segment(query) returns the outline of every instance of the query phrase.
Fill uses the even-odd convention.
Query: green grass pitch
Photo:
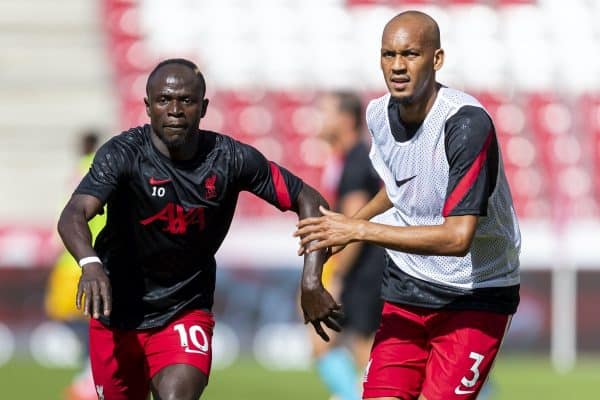
[[[494,392],[493,400],[529,400],[534,399],[555,400],[572,400],[600,398],[600,357],[586,357],[581,359],[573,371],[564,375],[556,374],[551,368],[547,359],[506,356],[499,359],[493,372]],[[275,372],[266,370],[249,360],[244,360],[226,369],[213,371],[210,383],[202,399],[215,400],[268,400],[272,399],[301,400],[311,399],[318,400],[327,400],[327,393],[312,371]],[[61,399],[61,391],[70,380],[75,371],[62,369],[46,369],[38,366],[32,362],[20,361],[0,367],[0,391],[2,399],[45,400]]]

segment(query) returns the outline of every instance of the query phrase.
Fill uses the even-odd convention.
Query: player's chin
[[[391,97],[397,102],[404,105],[409,104],[413,102],[413,95],[409,94],[404,91],[400,92],[394,91],[390,91]]]

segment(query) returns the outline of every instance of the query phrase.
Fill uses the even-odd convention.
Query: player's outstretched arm
[[[474,215],[448,216],[441,225],[399,227],[382,224],[347,217],[321,208],[324,217],[312,218],[301,221],[295,235],[301,238],[301,246],[305,247],[307,252],[318,251],[334,246],[344,246],[355,241],[362,241],[399,251],[416,254],[427,255],[463,256],[468,253],[477,226],[478,216]]]
[[[384,186],[377,194],[356,212],[352,214],[345,212],[342,213],[346,215],[352,215],[353,220],[369,220],[375,216],[380,214],[390,209],[393,205],[388,196]],[[310,232],[310,228],[304,228],[318,223],[322,220],[318,217],[302,219],[298,225],[299,229],[294,234],[294,236],[306,238],[306,234]],[[359,241],[357,240],[350,240],[350,237],[349,240],[343,244],[335,245],[329,247],[331,250],[331,255],[338,253],[345,248],[348,243]],[[298,255],[305,254],[309,240],[302,240],[298,251]]]
[[[331,295],[324,289],[321,278],[323,265],[328,256],[327,249],[322,249],[304,255],[304,266],[301,283],[301,304],[304,315],[305,323],[310,322],[314,327],[316,331],[325,341],[329,341],[329,337],[321,325],[322,322],[328,327],[336,331],[340,331],[340,327],[337,321],[341,316],[341,306],[337,304]],[[301,220],[302,219],[321,215],[318,207],[328,207],[327,203],[317,191],[308,185],[305,184],[299,194],[297,202],[298,206],[297,212]]]
[[[66,247],[76,260],[80,260],[86,257],[97,257],[92,245],[92,236],[87,222],[102,210],[103,205],[100,200],[93,196],[81,194],[75,194],[71,198],[62,212],[58,224],[58,231]],[[82,267],[83,271],[79,283],[76,298],[77,309],[83,309],[84,314],[99,318],[101,310],[105,316],[110,316],[111,306],[111,289],[109,281],[101,263],[97,262],[91,262]]]

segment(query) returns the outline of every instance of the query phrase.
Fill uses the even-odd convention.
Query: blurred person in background
[[[296,236],[301,237],[300,254],[332,247],[335,252],[351,243],[364,242],[386,247],[386,262],[382,290],[384,301],[381,324],[376,334],[364,380],[363,398],[415,400],[476,399],[491,369],[519,300],[519,267],[520,233],[492,121],[482,105],[470,95],[436,83],[436,73],[443,65],[444,53],[440,45],[439,27],[431,17],[418,11],[408,11],[395,16],[386,24],[382,36],[380,63],[389,93],[370,102],[367,111],[367,124],[373,141],[369,157],[386,186],[374,198],[351,218],[322,208],[324,216],[300,221]]]
[[[380,294],[381,282],[384,263],[384,252],[382,248],[368,244],[353,243],[330,259],[325,266],[323,279],[327,288],[342,305],[344,316],[342,320],[343,333],[334,336],[330,342],[324,342],[315,335],[311,335],[317,372],[331,394],[338,400],[357,400],[362,398],[357,371],[362,371],[367,364],[373,337],[379,323],[382,305]],[[325,193],[329,193],[335,211],[351,216],[364,206],[380,189],[381,183],[369,160],[368,148],[363,139],[362,130],[363,111],[361,99],[357,94],[349,92],[333,92],[323,96],[319,102],[322,123],[319,135],[332,148],[332,156],[325,168],[322,185]]]
[[[65,248],[59,256],[51,271],[48,282],[45,299],[45,309],[48,316],[54,320],[64,322],[77,334],[87,353],[88,337],[87,327],[88,321],[77,308],[74,300],[77,292],[77,287],[81,272],[77,262]],[[76,170],[69,185],[70,193],[91,167],[94,155],[99,143],[101,135],[96,130],[87,130],[81,134],[78,144],[78,153],[79,157]],[[65,399],[70,400],[76,400],[97,399],[92,377],[89,360],[86,356],[83,370],[77,374],[65,392]],[[106,214],[102,213],[89,220],[88,224],[93,242],[105,224]]]
[[[150,124],[134,128],[112,138],[99,149],[89,172],[83,179],[61,214],[58,230],[66,246],[83,269],[75,302],[90,316],[90,356],[95,385],[99,399],[114,400],[146,400],[151,391],[155,399],[198,399],[208,382],[212,358],[212,338],[214,323],[212,312],[216,267],[214,255],[227,234],[240,191],[249,191],[283,211],[292,210],[302,218],[319,215],[318,207],[328,204],[318,192],[282,167],[268,160],[256,149],[222,134],[198,129],[207,109],[204,77],[196,65],[186,59],[169,59],[158,64],[148,77],[145,102]],[[339,306],[323,287],[321,280],[322,266],[327,254],[325,250],[305,255],[301,286],[301,302],[306,322],[310,322],[323,339],[329,339],[321,324],[338,331]],[[100,212],[107,203],[107,222],[93,246],[87,221]]]

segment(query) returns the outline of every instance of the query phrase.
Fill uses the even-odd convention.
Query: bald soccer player
[[[150,124],[133,128],[112,138],[99,149],[89,172],[83,179],[63,211],[58,224],[58,230],[66,246],[82,268],[76,302],[91,319],[90,324],[90,355],[96,391],[100,400],[146,400],[151,392],[156,400],[198,400],[208,382],[211,364],[214,320],[211,312],[215,283],[215,254],[227,234],[240,191],[249,191],[283,211],[292,210],[302,218],[319,215],[318,207],[327,205],[319,193],[282,167],[268,160],[256,149],[219,133],[199,129],[199,124],[207,109],[204,78],[194,63],[183,59],[171,59],[160,63],[149,75],[145,102]],[[326,255],[324,250],[305,255],[301,289],[301,302],[305,318],[324,339],[328,339],[321,323],[337,330],[338,306],[321,284],[321,271]],[[99,213],[105,203],[108,209],[106,226],[99,234],[93,248],[87,221]]]
[[[520,234],[492,120],[481,104],[472,96],[436,82],[436,72],[442,67],[444,59],[438,25],[429,15],[416,11],[408,11],[398,15],[388,22],[383,32],[381,47],[381,67],[389,93],[370,102],[365,116],[371,137],[370,160],[386,186],[374,198],[351,218],[323,209],[324,217],[302,219],[295,234],[301,238],[301,254],[331,247],[336,251],[352,242],[365,242],[385,247],[387,257],[382,287],[384,303],[381,324],[376,334],[365,376],[363,399],[438,400],[475,399],[488,375],[519,301],[519,270]]]

